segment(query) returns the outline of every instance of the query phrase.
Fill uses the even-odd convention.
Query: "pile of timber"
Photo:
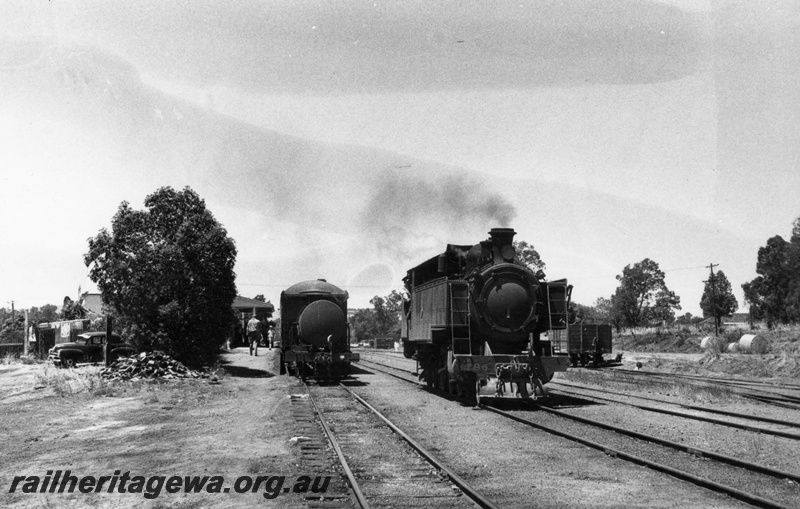
[[[107,367],[101,370],[100,374],[103,378],[111,380],[126,380],[135,381],[141,379],[180,379],[205,378],[209,376],[208,374],[186,368],[183,364],[164,353],[159,351],[141,353],[130,357],[122,357],[112,363]]]

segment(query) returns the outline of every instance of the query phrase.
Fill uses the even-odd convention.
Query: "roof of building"
[[[234,309],[241,310],[264,309],[270,312],[274,312],[274,305],[269,302],[263,302],[259,300],[236,296],[234,299],[232,306]],[[97,315],[102,315],[102,298],[100,293],[87,293],[82,294],[80,304],[88,311]]]
[[[239,296],[235,296],[232,307],[238,310],[252,310],[253,308],[260,309],[264,309],[270,312],[274,312],[274,305],[270,302],[263,302],[258,300]]]

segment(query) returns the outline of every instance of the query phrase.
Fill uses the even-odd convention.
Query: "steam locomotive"
[[[281,314],[281,338],[280,373],[297,376],[303,379],[310,377],[320,380],[337,380],[349,374],[350,361],[359,361],[359,354],[350,352],[349,326],[347,320],[347,308],[348,292],[322,279],[299,282],[283,291],[280,298]]]
[[[534,272],[518,260],[512,241],[516,232],[511,228],[494,228],[489,232],[490,238],[475,245],[448,245],[444,252],[409,270],[403,281],[409,297],[404,302],[400,333],[406,358],[416,358],[421,369],[420,378],[430,387],[448,391],[467,399],[479,399],[481,388],[491,391],[489,381],[495,381],[494,396],[505,396],[507,383],[509,392],[519,397],[545,395],[543,384],[549,382],[555,372],[566,371],[570,359],[566,356],[554,355],[549,341],[541,337],[542,332],[567,329],[571,288],[566,279],[546,282],[542,271]]]

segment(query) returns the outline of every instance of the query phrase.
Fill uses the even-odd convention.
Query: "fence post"
[[[107,314],[106,319],[106,333],[105,340],[103,348],[104,358],[104,364],[107,368],[110,364],[109,342],[111,338],[112,334],[113,318]]]
[[[26,356],[28,355],[29,342],[28,333],[28,312],[26,308],[24,311],[24,320],[23,351],[23,355]]]

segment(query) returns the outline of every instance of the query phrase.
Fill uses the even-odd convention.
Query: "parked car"
[[[48,360],[52,361],[56,366],[65,367],[73,367],[80,363],[94,363],[103,362],[104,358],[103,352],[106,341],[106,332],[87,332],[78,335],[75,342],[57,344],[49,350]],[[119,357],[132,355],[136,353],[136,348],[132,345],[122,341],[120,336],[113,333],[108,343],[109,354],[113,360]]]

